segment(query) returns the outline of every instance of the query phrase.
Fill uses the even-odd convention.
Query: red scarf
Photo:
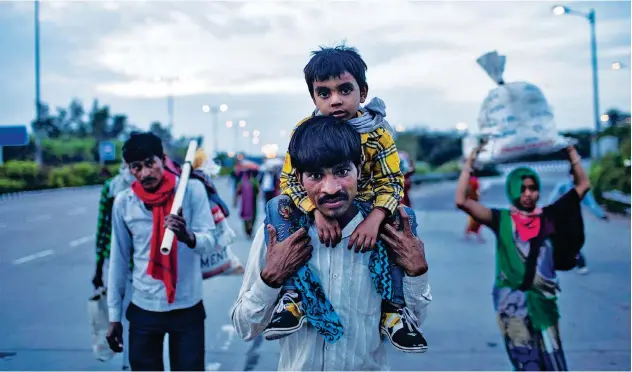
[[[540,215],[542,214],[542,208],[537,208],[532,212],[521,211],[514,207],[511,207],[511,216],[517,231],[519,237],[522,241],[526,242],[534,238],[540,233],[541,221]]]
[[[177,278],[177,262],[178,264],[177,239],[173,240],[172,248],[169,255],[164,255],[160,253],[160,248],[165,230],[164,223],[165,217],[170,214],[171,207],[175,196],[176,176],[169,172],[164,172],[164,177],[159,187],[156,191],[151,193],[146,191],[138,181],[134,181],[131,186],[134,192],[139,198],[144,203],[151,208],[153,217],[153,224],[150,248],[150,255],[147,272],[154,279],[163,281],[166,289],[168,303],[174,303],[175,297]]]

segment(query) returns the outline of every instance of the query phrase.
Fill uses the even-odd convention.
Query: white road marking
[[[70,242],[69,245],[71,247],[76,247],[83,244],[87,243],[95,239],[94,235],[89,235],[77,239]]]
[[[492,182],[481,182],[480,185],[480,192],[483,192],[487,190],[492,186]]]
[[[231,324],[224,324],[226,325],[222,325],[221,330],[226,333],[227,333],[227,339],[223,346],[222,345],[221,350],[228,350],[230,345],[232,342],[235,335],[235,331],[233,325]]]
[[[26,221],[30,223],[35,222],[42,221],[51,219],[52,217],[53,216],[47,214],[45,215],[38,215]]]
[[[14,261],[14,264],[17,265],[21,264],[40,258],[48,256],[53,254],[55,252],[52,250],[46,250],[37,253],[20,258]]]
[[[84,207],[79,207],[74,209],[73,209],[67,212],[67,215],[75,215],[82,214],[86,212],[86,208]]]
[[[221,363],[213,362],[212,363],[208,363],[205,368],[205,371],[219,371],[221,367]]]

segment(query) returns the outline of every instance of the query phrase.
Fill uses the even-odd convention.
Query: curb
[[[37,190],[25,191],[14,192],[12,193],[0,194],[0,202],[11,200],[21,199],[25,197],[34,196],[51,193],[58,192],[64,192],[80,190],[86,190],[100,188],[104,185],[89,185],[87,186],[82,186],[62,188],[57,188]]]

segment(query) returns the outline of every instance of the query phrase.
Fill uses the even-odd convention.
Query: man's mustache
[[[148,177],[146,178],[142,180],[141,179],[141,184],[145,185],[146,184],[150,184],[156,181],[156,178],[152,177]]]
[[[318,199],[318,204],[322,204],[330,202],[344,201],[348,200],[348,195],[344,192],[340,191],[335,194],[331,195],[325,195]]]

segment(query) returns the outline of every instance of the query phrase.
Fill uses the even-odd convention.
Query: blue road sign
[[[28,144],[29,140],[27,129],[26,125],[16,125],[12,126],[0,126],[0,146],[23,146]]]
[[[99,144],[99,157],[101,162],[109,161],[113,161],[116,160],[116,148],[114,143],[109,141],[101,141]]]

